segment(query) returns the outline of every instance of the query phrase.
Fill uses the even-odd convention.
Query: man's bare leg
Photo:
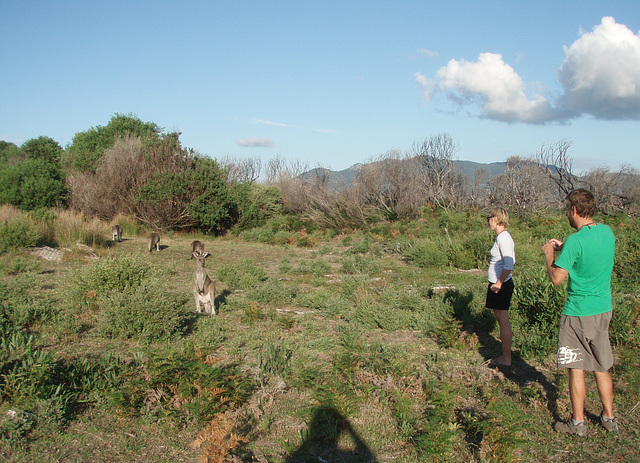
[[[608,417],[613,417],[613,383],[609,371],[604,372],[594,372],[599,394],[603,408],[602,415]]]
[[[570,399],[572,407],[572,411],[573,419],[577,421],[584,421],[584,407],[586,392],[586,387],[584,370],[574,369],[569,369],[569,379]]]

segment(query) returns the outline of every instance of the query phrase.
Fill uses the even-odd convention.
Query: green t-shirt
[[[615,237],[610,227],[602,224],[581,227],[579,231],[567,237],[560,255],[556,261],[555,265],[569,271],[568,294],[567,302],[564,307],[563,314],[570,316],[589,316],[607,312],[612,310],[611,292],[611,276],[614,260]]]

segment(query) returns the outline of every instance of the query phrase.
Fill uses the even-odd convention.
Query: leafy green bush
[[[38,243],[40,236],[38,230],[33,221],[28,218],[24,217],[6,221],[0,224],[0,254],[4,253],[12,249],[34,246]]]
[[[275,244],[276,232],[268,225],[264,225],[259,227],[254,228],[243,231],[241,235],[243,239],[247,241],[258,242],[266,244]]]
[[[114,396],[116,403],[131,413],[163,420],[169,417],[181,420],[203,422],[211,419],[217,414],[246,400],[253,388],[251,380],[242,375],[237,365],[223,365],[210,363],[191,346],[184,350],[150,354],[148,359],[143,366],[145,375],[129,375],[121,387],[121,392]]]
[[[124,291],[112,291],[106,295],[99,297],[98,302],[101,309],[98,321],[98,328],[103,335],[113,338],[131,338],[147,343],[170,339],[184,332],[189,314],[185,308],[187,301],[186,295],[180,295],[169,293],[158,283],[146,282],[138,286],[128,288]]]
[[[262,304],[269,304],[280,305],[289,304],[296,296],[298,292],[298,287],[288,287],[282,282],[276,279],[270,278],[265,283],[248,290],[247,295],[248,299],[255,301]]]
[[[76,133],[68,150],[68,162],[73,169],[85,172],[93,172],[97,166],[106,149],[111,147],[117,138],[127,135],[134,135],[146,139],[157,139],[162,129],[153,122],[144,122],[133,114],[126,115],[115,113],[106,126],[99,126],[93,127],[86,131]]]
[[[217,276],[220,280],[225,282],[230,290],[241,289],[249,289],[254,287],[259,283],[267,279],[267,272],[249,259],[242,259],[237,262],[222,265],[218,271]]]
[[[201,349],[216,348],[222,344],[228,339],[229,333],[233,332],[226,319],[219,317],[199,317],[196,326],[193,336],[193,342],[196,347]]]
[[[636,297],[629,295],[617,293],[614,292],[612,296],[613,300],[613,312],[610,327],[610,339],[613,345],[621,345],[626,344],[632,341],[638,341],[638,329],[636,321],[640,315],[640,306]]]
[[[238,206],[232,190],[227,183],[227,173],[214,160],[202,157],[196,159],[196,167],[188,173],[189,189],[195,193],[187,207],[189,214],[195,221],[198,227],[204,231],[218,233],[230,227],[238,214]]]
[[[340,259],[342,272],[351,275],[373,275],[380,272],[381,267],[376,258],[364,256],[359,254],[353,255],[342,255]]]
[[[290,373],[291,359],[293,351],[285,340],[266,340],[263,344],[258,357],[259,367],[263,373],[285,377]]]
[[[65,181],[65,175],[59,164],[43,159],[29,159],[12,165],[0,166],[0,204],[11,204],[25,211],[60,206],[66,204],[67,187]]]
[[[280,215],[283,211],[282,195],[279,188],[275,186],[270,186],[254,183],[243,183],[235,186],[234,192],[239,208],[238,228],[245,230],[262,226],[271,218]]]
[[[332,267],[330,263],[325,260],[321,258],[313,258],[315,259],[301,261],[299,267],[297,268],[295,273],[300,274],[311,274],[317,277],[321,277],[331,272]]]
[[[636,292],[640,292],[640,226],[637,221],[629,225],[618,226],[613,228],[616,238],[616,247],[615,260],[613,272],[614,277],[612,284],[616,290],[627,294]]]
[[[147,264],[132,256],[117,256],[113,257],[106,257],[96,261],[82,278],[88,290],[95,290],[100,294],[106,294],[113,290],[120,291],[140,286],[145,279],[150,275],[150,268]]]
[[[514,282],[515,286],[514,296],[511,303],[512,311],[511,321],[517,334],[514,338],[514,344],[519,348],[522,357],[535,356],[545,356],[555,351],[557,347],[557,329],[567,295],[565,283],[554,288],[543,266],[529,268],[525,268]]]
[[[20,278],[14,277],[10,285],[0,282],[0,328],[5,335],[10,335],[15,332],[23,332],[28,333],[33,325],[50,317],[54,314],[53,301],[30,293],[29,289],[33,283],[33,277],[27,275]]]
[[[347,311],[349,305],[348,301],[339,295],[324,288],[319,288],[306,294],[303,294],[298,297],[296,302],[299,307],[304,307],[318,310],[329,315],[338,315]]]
[[[413,244],[407,243],[401,250],[402,255],[411,263],[422,268],[441,268],[448,265],[449,259],[447,252],[449,247],[447,243],[443,240],[435,241],[428,239],[418,239]]]

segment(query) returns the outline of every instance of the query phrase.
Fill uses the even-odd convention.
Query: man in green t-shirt
[[[546,260],[547,271],[553,284],[560,285],[568,275],[567,300],[563,310],[559,329],[557,361],[559,368],[569,369],[569,386],[572,409],[572,419],[566,422],[557,422],[554,427],[558,431],[585,437],[587,432],[584,420],[584,405],[586,393],[585,371],[593,371],[603,408],[600,417],[601,423],[607,431],[617,432],[618,426],[613,414],[613,384],[609,370],[613,364],[613,356],[608,332],[612,314],[611,287],[611,276],[614,259],[615,236],[609,226],[593,222],[595,203],[593,195],[587,190],[577,189],[568,194],[566,202],[566,212],[570,225],[578,231],[569,236],[564,243],[554,238],[545,243],[542,247]],[[555,251],[562,252],[554,262]]]

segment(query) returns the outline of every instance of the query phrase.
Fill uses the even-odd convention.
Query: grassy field
[[[446,238],[431,243],[420,230],[426,224],[345,235],[294,233],[280,246],[230,236],[217,239],[176,234],[162,235],[160,252],[148,252],[145,237],[126,233],[121,244],[105,239],[88,249],[68,244],[61,261],[47,261],[20,249],[0,253],[0,286],[3,316],[0,460],[14,462],[344,462],[574,462],[640,461],[640,357],[638,353],[638,287],[617,295],[627,314],[615,351],[614,382],[616,411],[622,431],[612,436],[595,423],[600,410],[594,379],[588,375],[588,439],[554,433],[553,423],[569,414],[567,376],[556,368],[552,352],[556,331],[550,320],[532,327],[528,312],[534,304],[522,290],[512,313],[516,354],[512,368],[496,369],[485,362],[500,353],[496,320],[484,307],[487,267],[480,261],[462,270],[436,257]],[[544,289],[539,237],[513,227],[518,259],[514,279],[518,287],[561,299],[563,290]],[[218,315],[196,314],[191,292],[195,262],[189,259],[191,240],[200,238],[209,254],[206,270],[216,279]],[[475,232],[476,248],[489,250],[493,237],[479,226]],[[568,234],[561,218],[544,226]],[[464,233],[450,225],[448,233]]]

